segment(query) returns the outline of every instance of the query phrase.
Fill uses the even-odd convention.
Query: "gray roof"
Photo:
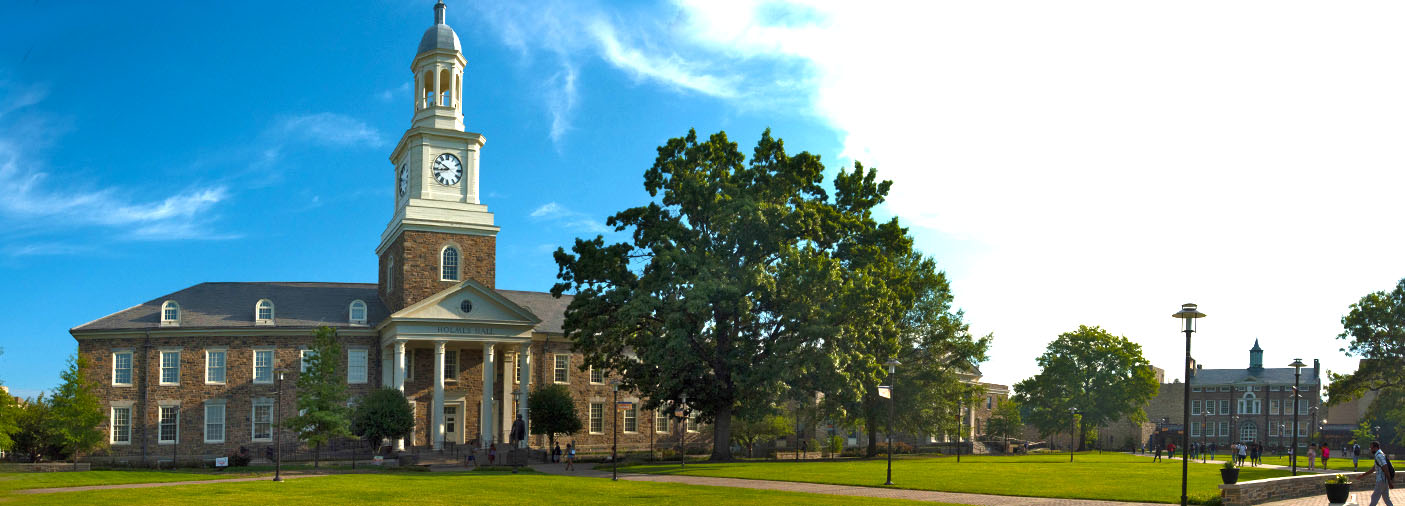
[[[1190,381],[1192,385],[1229,385],[1248,382],[1261,383],[1268,383],[1280,385],[1289,385],[1294,382],[1295,370],[1290,367],[1285,368],[1235,369],[1201,369],[1196,371]],[[1313,373],[1312,368],[1308,367],[1302,372],[1301,385],[1317,384],[1318,379]]]
[[[443,49],[457,51],[461,51],[461,47],[459,39],[453,29],[445,24],[436,24],[427,29],[424,33],[418,47],[417,55],[436,49]]]
[[[348,310],[352,301],[359,299],[367,303],[367,324],[361,328],[374,327],[390,314],[379,298],[375,283],[286,282],[206,282],[160,297],[76,327],[71,331],[139,330],[160,328],[160,307],[166,300],[175,300],[181,308],[180,329],[197,329],[255,328],[254,309],[260,299],[270,299],[275,305],[275,328],[316,328],[324,325],[336,328],[351,328]],[[535,330],[541,332],[562,333],[565,309],[573,298],[568,294],[557,300],[548,293],[507,290],[496,290],[499,294],[537,315],[542,321]]]

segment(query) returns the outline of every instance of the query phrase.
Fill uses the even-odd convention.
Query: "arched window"
[[[1256,398],[1256,395],[1251,392],[1246,392],[1244,396],[1237,401],[1238,413],[1247,414],[1261,414],[1262,401]]]
[[[361,300],[354,300],[349,307],[349,321],[353,324],[365,324],[367,319],[367,307],[365,302]]]
[[[443,69],[440,73],[439,77],[440,81],[439,100],[439,105],[446,106],[452,106],[453,95],[451,89],[454,83],[451,73],[448,69]]]
[[[1240,441],[1249,442],[1253,442],[1257,440],[1257,426],[1252,422],[1244,422],[1240,428]]]
[[[442,252],[441,257],[441,280],[456,281],[459,279],[459,252],[455,246],[446,246]]]
[[[161,315],[161,326],[178,326],[180,321],[180,308],[177,302],[173,301],[167,301],[162,304]]]
[[[261,299],[256,305],[256,311],[255,318],[257,324],[266,325],[272,325],[274,322],[275,313],[274,312],[274,304],[269,299]]]

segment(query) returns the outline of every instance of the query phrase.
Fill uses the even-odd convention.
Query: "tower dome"
[[[418,46],[417,54],[422,54],[426,52],[438,49],[451,50],[457,52],[461,51],[460,41],[453,29],[448,26],[445,21],[445,4],[441,0],[434,6],[435,14],[435,24],[425,31]]]

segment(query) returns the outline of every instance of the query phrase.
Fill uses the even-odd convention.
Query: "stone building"
[[[479,191],[480,157],[486,138],[464,129],[462,83],[466,63],[457,35],[446,23],[443,2],[434,6],[435,22],[423,35],[411,64],[414,94],[412,123],[390,154],[386,183],[394,186],[392,212],[375,253],[379,256],[378,283],[311,283],[307,282],[203,283],[168,294],[71,329],[107,412],[110,448],[96,458],[127,462],[214,458],[244,446],[259,452],[279,435],[285,443],[296,439],[275,426],[279,414],[295,409],[296,379],[318,326],[336,328],[344,352],[338,359],[353,399],[381,386],[402,390],[414,409],[414,436],[394,443],[401,449],[440,449],[455,445],[482,447],[506,440],[515,415],[525,416],[529,389],[544,384],[568,385],[586,429],[572,437],[587,451],[605,449],[613,435],[616,405],[608,379],[601,371],[588,369],[563,335],[564,311],[571,299],[543,293],[495,288],[497,226]],[[620,392],[619,429],[622,448],[673,447],[681,438],[698,447],[710,443],[710,436],[693,420],[672,419],[668,413],[642,411],[637,395]],[[285,394],[275,407],[280,373]],[[532,437],[529,443],[544,446],[544,438]]]

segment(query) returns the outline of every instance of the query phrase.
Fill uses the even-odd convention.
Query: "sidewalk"
[[[982,506],[1150,506],[1152,504],[1091,500],[1008,496],[869,487],[761,480],[671,475],[637,474],[620,473],[619,480],[728,487],[862,497],[901,499],[931,502],[941,502]],[[610,479],[610,470],[591,470],[592,464],[577,464],[577,471],[564,471],[564,464],[535,464],[533,469],[546,474],[589,477]]]
[[[147,488],[201,484],[230,483],[261,481],[272,481],[272,476],[258,477],[186,481],[103,485],[12,490],[11,494],[44,494],[66,492],[75,492],[97,490]],[[327,476],[330,474],[283,474],[283,480],[299,478]]]
[[[1298,473],[1333,474],[1348,474],[1365,472],[1365,470],[1359,471],[1326,470],[1324,469],[1309,470],[1303,466],[1298,466]],[[1243,468],[1262,468],[1267,469],[1290,470],[1291,466],[1271,464],[1260,464],[1255,466],[1251,466],[1246,464]],[[1221,465],[1226,461],[1222,459],[1205,459],[1203,463]],[[1153,455],[1125,452],[1121,452],[1129,455],[1145,457],[1150,459],[1155,457]],[[1162,462],[1180,462],[1179,456],[1174,458],[1163,456]],[[1202,459],[1193,457],[1190,460],[1191,463],[1202,463]]]

